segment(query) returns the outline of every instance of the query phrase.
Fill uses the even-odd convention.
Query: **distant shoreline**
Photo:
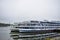
[[[1,23],[0,22],[0,27],[6,27],[11,25],[12,24]]]
[[[7,26],[0,26],[1,27],[9,27]]]

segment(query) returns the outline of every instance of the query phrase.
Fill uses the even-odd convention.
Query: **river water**
[[[10,27],[0,27],[0,40],[13,40],[10,36],[10,28],[12,27],[8,26]]]
[[[0,40],[28,40],[28,39],[14,39],[12,38],[10,32],[11,34],[11,27],[9,26],[7,27],[0,27]],[[30,38],[29,40],[32,40]]]
[[[13,36],[12,38],[10,32],[11,34],[11,27],[9,26],[7,27],[0,27],[0,40],[28,40],[28,39],[13,39]],[[30,38],[29,40],[32,40]]]
[[[11,34],[11,27],[9,26],[7,27],[0,27],[0,40],[28,40],[28,39],[13,39],[13,36],[12,38],[10,32]],[[30,39],[29,40],[34,40],[32,39],[28,38]]]
[[[0,40],[28,40],[28,39],[13,39],[13,37],[11,37],[11,30],[10,31],[11,27],[10,26],[9,27],[0,27]],[[29,40],[32,40],[32,39],[29,39]],[[41,39],[38,39],[38,40],[41,40]],[[42,40],[44,40],[43,38]],[[59,37],[60,38],[60,37]],[[56,38],[57,39],[57,38]],[[60,39],[59,39],[60,40]]]
[[[0,40],[28,40],[28,39],[13,39],[13,36],[12,38],[10,32],[11,34],[11,27],[9,26],[7,27],[0,27]],[[32,40],[30,38],[29,40]]]

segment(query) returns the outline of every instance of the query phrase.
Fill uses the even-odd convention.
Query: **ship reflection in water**
[[[12,38],[15,40],[21,39],[22,40],[50,40],[50,38],[52,38],[60,36],[60,33],[58,33],[60,30],[60,22],[50,21],[25,21],[27,22],[22,22],[14,25],[11,29],[11,33],[10,33]]]
[[[10,33],[10,37],[11,37],[15,40],[52,40],[50,39],[55,38],[53,40],[57,39],[56,40],[58,39],[55,37],[59,37],[59,40],[60,40],[60,33],[52,33],[40,34],[29,35],[27,35],[31,33],[25,34],[27,33],[22,33],[14,32],[16,33],[12,32]]]
[[[39,34],[35,35],[27,35],[19,33],[11,33],[11,37],[15,40],[20,40],[18,39],[23,40],[44,40],[46,39],[42,37],[41,38]]]

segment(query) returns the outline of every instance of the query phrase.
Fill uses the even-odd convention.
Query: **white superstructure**
[[[18,25],[10,30],[13,31],[17,31],[18,29],[18,31],[23,33],[24,32],[39,32],[37,33],[42,32],[52,32],[54,30],[60,29],[60,22],[50,21],[25,21],[27,22],[23,22],[16,24]]]

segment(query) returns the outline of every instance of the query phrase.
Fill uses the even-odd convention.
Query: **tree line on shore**
[[[0,26],[10,26],[12,24],[1,23],[0,22]]]

